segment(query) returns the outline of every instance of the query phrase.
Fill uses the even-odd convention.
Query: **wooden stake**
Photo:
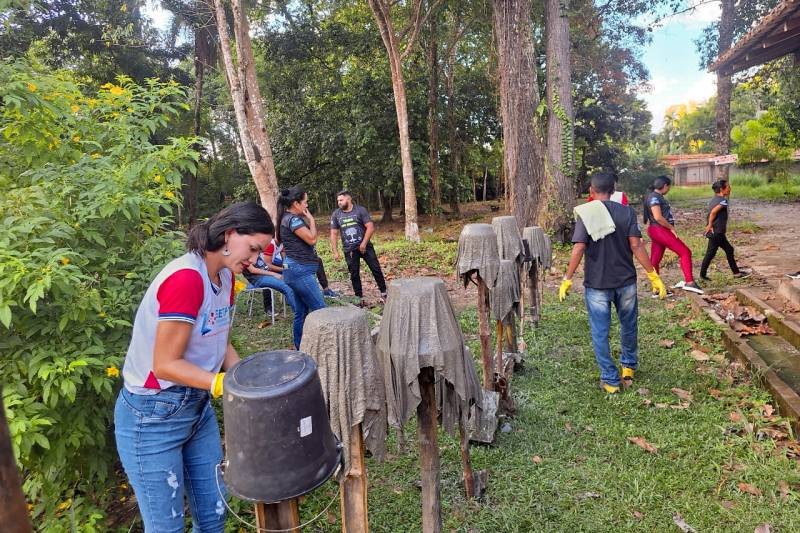
[[[483,382],[484,390],[490,391],[494,390],[494,371],[492,362],[490,334],[489,329],[489,314],[488,305],[489,291],[483,279],[478,275],[477,277],[479,333],[481,349],[481,357],[483,369]]]
[[[19,475],[14,457],[2,399],[2,386],[0,386],[0,529],[5,532],[12,533],[28,533],[32,531],[21,486]]]
[[[259,503],[255,503],[256,524],[259,530],[289,530],[299,532],[300,521],[299,516],[298,499],[292,499],[272,504]]]
[[[538,261],[534,260],[528,274],[529,281],[530,307],[530,313],[531,319],[534,325],[537,325],[540,318],[540,313],[539,306],[540,296],[538,293]]]
[[[496,341],[495,364],[495,373],[502,373],[504,365],[503,360],[504,327],[502,320],[496,320]]]
[[[420,387],[421,401],[417,408],[418,436],[420,451],[420,460],[422,491],[422,529],[424,533],[439,533],[442,529],[442,524],[440,498],[440,461],[438,445],[437,426],[438,415],[436,401],[434,371],[432,367],[421,368],[418,378]]]
[[[467,498],[475,498],[474,477],[474,473],[471,463],[469,437],[466,428],[466,419],[467,415],[465,411],[461,416],[459,422],[461,459],[462,461],[464,487]]]
[[[349,454],[351,467],[349,473],[341,482],[340,501],[341,505],[342,531],[346,533],[365,533],[369,532],[368,521],[367,490],[367,480],[364,456],[364,446],[362,425],[360,423],[352,433]]]

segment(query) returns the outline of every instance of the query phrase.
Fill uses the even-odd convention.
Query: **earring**
[[[231,254],[231,253],[227,247],[227,245],[226,245],[222,253],[223,256],[230,256]]]

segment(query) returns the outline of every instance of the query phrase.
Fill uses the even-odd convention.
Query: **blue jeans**
[[[294,314],[293,329],[293,340],[295,345],[299,347],[305,315],[301,313],[298,307],[297,299],[293,290],[286,282],[274,276],[262,275],[260,276],[251,276],[249,279],[249,286],[254,287],[275,289],[284,295],[288,304],[291,308]]]
[[[131,393],[123,388],[117,399],[114,418],[117,449],[126,474],[135,493],[146,533],[184,532],[184,493],[188,496],[194,532],[224,532],[226,507],[217,485],[217,465],[222,461],[222,450],[218,425],[206,391],[189,387],[173,386],[154,395],[140,395]],[[219,484],[222,494],[227,494],[220,474]]]
[[[295,335],[295,343],[298,350],[302,334],[302,326],[308,313],[326,307],[321,288],[317,279],[316,274],[319,264],[315,263],[311,264],[299,263],[287,256],[285,260],[284,282],[294,291],[297,303],[296,318],[300,315],[300,335]]]
[[[609,333],[611,320],[611,307],[612,301],[616,309],[620,324],[620,332],[622,352],[620,358],[621,365],[633,369],[637,369],[638,359],[638,309],[637,286],[635,282],[629,285],[613,289],[599,289],[585,288],[585,300],[588,314],[593,346],[597,363],[600,369],[602,382],[612,386],[618,386],[620,382],[620,374],[610,352],[609,339]]]

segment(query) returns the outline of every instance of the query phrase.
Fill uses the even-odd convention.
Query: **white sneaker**
[[[686,285],[685,281],[679,281],[679,282],[672,286],[670,287],[673,289],[679,289],[684,288],[685,283]]]
[[[704,291],[694,282],[690,282],[692,283],[684,283],[684,284],[681,288],[686,291],[693,292],[697,294],[704,294]]]

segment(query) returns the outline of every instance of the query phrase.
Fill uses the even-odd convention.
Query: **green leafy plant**
[[[67,523],[91,532],[107,491],[99,489],[111,481],[115,458],[110,430],[114,396],[120,385],[120,366],[129,338],[133,313],[153,273],[182,248],[183,236],[170,230],[171,213],[179,199],[181,172],[193,170],[197,160],[191,138],[173,139],[157,145],[151,139],[166,126],[168,118],[186,108],[184,90],[176,84],[149,80],[141,87],[124,77],[98,88],[82,86],[68,73],[38,71],[25,62],[0,62],[0,190],[0,220],[4,229],[0,237],[0,359],[4,398],[16,458],[21,466],[32,515],[48,530],[59,530]]]

